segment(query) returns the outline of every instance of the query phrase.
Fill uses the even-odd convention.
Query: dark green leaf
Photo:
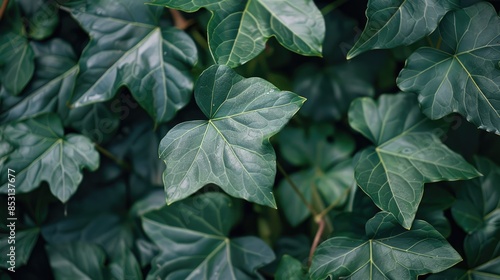
[[[34,71],[34,53],[25,35],[26,34],[16,1],[9,1],[0,25],[0,82],[10,94],[16,95],[20,93],[30,80]]]
[[[309,117],[315,121],[338,120],[344,116],[348,109],[350,104],[356,97],[367,96],[373,96],[374,92],[374,88],[364,76],[360,74],[367,67],[359,61],[356,63],[346,63],[329,67],[323,69],[319,69],[312,65],[307,65],[299,69],[295,76],[294,91],[308,99],[300,111],[299,114]]]
[[[436,134],[444,129],[421,114],[415,95],[401,93],[396,95],[382,95],[377,103],[371,98],[361,98],[353,101],[349,113],[349,122],[352,128],[361,133],[376,145],[366,148],[357,154],[355,165],[355,177],[359,185],[372,199],[379,208],[392,213],[405,228],[409,229],[415,216],[423,194],[423,183],[447,180],[469,179],[479,176],[479,172],[460,156],[441,143]]]
[[[263,241],[255,237],[242,237],[231,239],[227,237],[230,229],[236,223],[238,210],[229,197],[219,193],[206,193],[148,213],[143,216],[143,227],[147,235],[161,248],[162,252],[152,263],[153,268],[149,275],[148,279],[227,279],[243,280],[259,277],[257,269],[270,262],[274,259],[274,253]]]
[[[500,167],[488,159],[476,156],[475,161],[477,168],[484,176],[476,179],[465,182],[457,189],[457,199],[452,208],[452,214],[459,226],[463,228],[466,232],[471,233],[496,219],[500,219],[500,190],[498,187],[500,184]]]
[[[195,96],[197,104],[209,120],[184,122],[172,128],[162,140],[159,147],[159,155],[165,162],[164,183],[169,204],[188,196],[209,183],[217,184],[230,195],[268,206],[276,207],[272,190],[276,171],[274,150],[269,141],[269,137],[279,131],[301,106],[305,99],[291,92],[281,91],[266,81],[259,78],[244,79],[228,67],[215,65],[204,71],[196,83]]]
[[[415,92],[419,94],[419,101],[425,114],[432,119],[437,119],[454,112],[458,112],[464,116],[471,122],[480,128],[500,134],[500,106],[498,100],[498,93],[500,89],[500,71],[497,64],[500,59],[500,20],[492,4],[481,2],[467,8],[450,13],[441,22],[436,35],[442,43],[439,49],[424,47],[419,49],[408,58],[405,68],[400,72],[397,82],[400,89],[404,91]]]
[[[409,45],[415,42],[434,31],[437,27],[439,22],[447,12],[458,7],[459,0],[425,0],[417,1],[395,0],[369,0],[366,12],[368,20],[364,30],[360,37],[347,55],[348,59],[353,58],[363,52],[373,49],[388,49],[403,45]]]
[[[138,280],[143,279],[141,269],[133,253],[129,250],[124,250],[120,256],[116,259],[111,262],[109,266],[110,273],[114,280]]]
[[[65,279],[98,280],[105,279],[103,273],[105,258],[105,253],[98,246],[84,243],[67,243],[69,244],[57,245],[50,245],[46,246],[46,250],[49,257],[51,267],[55,277],[55,279]]]
[[[200,1],[190,0],[150,0],[149,4],[162,5],[187,12],[194,12],[204,7],[211,12],[212,16],[208,24],[208,34],[210,50],[216,63],[223,64],[233,67],[243,64],[252,59],[264,50],[267,39],[273,36],[285,47],[294,52],[305,55],[321,55],[325,31],[324,19],[312,0],[249,0],[245,1],[237,0],[204,0]]]
[[[1,105],[0,122],[4,123],[36,116],[45,113],[56,112],[62,117],[67,116],[69,109],[69,103],[71,95],[73,91],[78,70],[76,63],[76,57],[70,45],[58,38],[42,43],[31,42],[35,55],[35,60],[36,70],[32,80],[28,85],[21,96],[17,97],[12,97],[10,101]]]
[[[302,263],[296,259],[288,255],[284,255],[281,259],[279,265],[275,274],[275,280],[304,280],[308,279],[306,271],[303,267]]]
[[[58,10],[58,6],[56,1],[48,0],[17,0],[20,4],[21,9],[26,18],[27,25],[29,30],[28,35],[30,37],[37,40],[42,40],[48,38],[54,31],[56,29],[59,22]]]
[[[16,193],[28,192],[38,187],[42,181],[48,182],[52,193],[62,202],[66,202],[76,190],[82,179],[81,169],[86,168],[90,170],[96,170],[99,165],[99,155],[90,140],[84,136],[73,134],[64,135],[61,121],[55,114],[45,114],[34,119],[30,119],[5,126],[2,132],[5,136],[5,141],[16,148],[9,154],[7,159],[0,167],[1,173],[6,174],[8,168],[16,171]],[[7,176],[0,180],[0,192],[7,192]]]
[[[136,100],[153,118],[158,123],[170,120],[180,108],[187,104],[190,98],[192,87],[192,79],[190,70],[197,60],[197,50],[191,38],[185,32],[172,28],[159,28],[159,19],[163,9],[144,5],[141,1],[127,0],[117,2],[112,0],[97,0],[72,9],[72,13],[75,18],[90,35],[92,39],[80,58],[80,74],[78,80],[79,87],[75,90],[77,99],[73,105],[77,107],[111,99],[122,85],[127,86]]]
[[[442,188],[436,185],[431,184],[426,187],[420,206],[416,215],[416,219],[424,220],[433,226],[437,230],[445,237],[448,237],[451,233],[451,227],[450,223],[444,214],[444,210],[445,210],[451,207],[455,201],[453,196],[449,192]]]
[[[16,227],[13,231],[9,230],[6,234],[2,234],[0,238],[1,249],[0,251],[1,255],[0,260],[0,267],[6,268],[14,266],[15,268],[19,268],[27,263],[31,255],[31,253],[38,239],[40,230],[39,228],[33,228],[25,230],[18,230],[19,224],[14,221],[16,223]],[[9,262],[13,253],[14,255],[14,264],[16,265],[11,265]],[[15,248],[14,252],[10,251],[11,247]],[[9,225],[9,221],[7,221],[7,225]]]
[[[314,255],[310,270],[311,278],[316,279],[325,279],[330,276],[333,280],[348,277],[352,279],[416,279],[418,275],[439,272],[461,261],[461,257],[433,227],[424,221],[415,220],[411,230],[407,231],[399,226],[397,221],[391,214],[382,212],[367,222],[366,227],[366,239],[355,239],[348,237],[336,237],[326,240],[318,246]]]

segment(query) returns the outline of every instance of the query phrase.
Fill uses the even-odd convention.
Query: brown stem
[[[319,244],[319,243],[325,227],[325,222],[323,217],[321,216],[315,216],[315,220],[318,224],[318,229],[315,236],[313,243],[310,250],[308,261],[308,266],[310,266],[312,261],[313,256],[316,249]]]
[[[179,29],[184,30],[190,27],[194,22],[192,19],[186,20],[179,11],[174,9],[170,9],[170,12],[172,16],[174,23],[175,26]]]
[[[4,13],[7,8],[9,1],[10,0],[4,0],[2,3],[2,4],[0,8],[0,21],[2,18]]]
[[[277,162],[277,166],[279,170],[283,175],[286,181],[291,185],[294,190],[311,213],[314,216],[318,215],[317,214],[317,213],[310,203],[307,200],[300,191],[296,184],[292,181],[290,177],[286,172],[279,162]]]

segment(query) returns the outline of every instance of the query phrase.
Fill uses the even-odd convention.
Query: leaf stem
[[[194,20],[190,19],[191,20],[186,20],[183,16],[180,11],[173,9],[169,9],[173,19],[175,27],[176,27],[181,30],[184,30],[188,28],[192,25],[194,24]]]
[[[113,154],[103,147],[96,143],[94,143],[95,148],[101,153],[108,158],[112,160],[119,166],[122,168],[127,170],[130,171],[131,169],[130,165],[126,162],[120,159],[113,155]]]
[[[327,5],[321,9],[322,16],[323,15],[325,15],[329,13],[337,8],[346,2],[348,1],[346,0],[337,0]]]
[[[341,202],[344,197],[350,193],[351,189],[351,187],[350,187],[346,189],[342,195],[343,196],[340,196],[326,208],[322,210],[319,214],[320,217],[322,218],[327,215],[329,211],[330,211],[337,206]]]
[[[2,18],[4,13],[7,8],[9,1],[10,0],[4,0],[2,3],[2,4],[0,8],[0,21]]]
[[[318,224],[318,229],[314,238],[314,240],[310,250],[308,261],[308,267],[311,265],[312,259],[315,251],[319,243],[325,227],[325,222],[323,216],[319,216],[315,216],[315,220]]]
[[[313,216],[317,216],[318,214],[316,211],[303,195],[300,191],[296,184],[292,181],[290,177],[284,169],[279,162],[277,162],[277,166],[280,172],[281,172],[285,179],[292,187],[301,200],[305,205],[311,213]]]

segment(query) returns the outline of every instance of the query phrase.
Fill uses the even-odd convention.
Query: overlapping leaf
[[[461,261],[461,257],[435,229],[425,221],[415,220],[411,230],[406,230],[400,227],[392,215],[388,213],[381,212],[366,223],[366,239],[356,239],[342,236],[329,239],[319,245],[314,255],[310,270],[311,279],[325,279],[329,277],[333,279],[340,279],[345,277],[355,279],[416,279],[418,275],[439,272]]]
[[[244,1],[238,0],[205,0],[201,1],[189,0],[150,0],[149,4],[161,5],[187,12],[194,12],[202,8],[207,9],[213,14],[208,24],[208,34],[210,50],[216,63],[225,64],[231,67],[235,67],[252,59],[264,50],[267,39],[273,36],[285,47],[294,52],[305,55],[321,55],[325,31],[324,19],[312,0],[248,0]]]
[[[281,91],[266,81],[259,78],[246,79],[238,75],[230,67],[214,65],[203,72],[195,87],[195,97],[198,105],[208,119],[207,121],[192,121],[181,123],[170,130],[160,143],[159,154],[166,164],[164,180],[168,204],[183,199],[209,183],[217,184],[230,195],[268,206],[276,207],[272,190],[276,171],[274,150],[269,141],[269,137],[278,132],[297,111],[305,100],[291,92]]]
[[[232,279],[237,280],[254,279],[260,276],[256,270],[274,259],[274,253],[263,241],[255,237],[241,237],[233,239],[228,238],[228,233],[238,218],[238,209],[229,197],[219,193],[206,193],[160,209],[145,214],[142,219],[144,231],[162,250],[161,254],[153,260],[152,269],[147,279]]]
[[[99,155],[88,138],[80,135],[72,134],[64,135],[63,127],[60,119],[55,114],[45,114],[36,118],[10,124],[2,128],[3,140],[14,148],[7,156],[7,158],[0,166],[0,171],[6,174],[8,168],[16,171],[16,193],[28,192],[38,187],[42,181],[48,182],[52,193],[62,202],[66,202],[76,190],[82,179],[81,169],[86,168],[93,170],[97,169],[99,162]],[[7,177],[3,177],[0,182],[0,191],[5,193],[7,189]]]
[[[487,224],[496,220],[500,220],[500,190],[498,187],[500,183],[500,168],[491,161],[485,158],[477,157],[475,160],[477,168],[485,176],[465,182],[458,188],[457,199],[456,203],[452,206],[452,213],[454,218],[457,222],[466,232],[471,233]]]
[[[91,41],[82,54],[79,65],[80,71],[74,106],[80,106],[108,100],[114,96],[119,88],[124,85],[128,87],[136,100],[153,118],[158,123],[168,121],[189,101],[192,88],[192,79],[190,70],[197,60],[197,51],[192,39],[182,31],[172,28],[159,27],[159,19],[163,9],[144,5],[141,1],[127,0],[122,1],[102,0],[96,0],[72,8],[72,13],[75,18],[91,36]]]
[[[500,71],[497,64],[500,59],[500,19],[492,4],[481,2],[472,6],[451,13],[444,17],[435,35],[442,41],[439,49],[424,47],[416,51],[408,58],[405,68],[400,72],[397,82],[400,90],[418,93],[423,112],[432,119],[438,119],[453,112],[458,112],[471,122],[480,128],[500,134]]]
[[[449,180],[471,179],[481,174],[477,171],[460,156],[442,144],[436,135],[445,129],[426,118],[420,111],[415,95],[401,93],[396,95],[382,95],[377,103],[371,98],[361,98],[353,101],[349,113],[349,122],[352,128],[359,132],[372,141],[376,146],[369,147],[356,154],[355,177],[359,186],[369,195],[378,207],[393,214],[404,227],[409,229],[415,216],[419,204],[422,198],[424,183]]]
[[[70,45],[60,39],[53,39],[43,43],[31,42],[35,55],[36,70],[32,80],[24,91],[22,96],[16,97],[12,97],[0,106],[1,111],[0,116],[0,122],[4,123],[36,116],[43,113],[56,112],[63,117],[67,116],[69,109],[68,104],[75,85],[76,76],[78,72],[78,68],[76,65],[76,57]]]
[[[9,1],[8,6],[2,19],[0,26],[0,82],[10,94],[16,95],[20,93],[30,80],[34,71],[34,54],[28,41],[21,16],[19,12],[17,1]]]
[[[459,0],[422,0],[418,1],[398,0],[380,1],[382,0],[370,0],[366,12],[368,20],[362,34],[347,55],[348,59],[353,58],[363,52],[373,49],[385,49],[392,48],[403,45],[409,45],[415,42],[434,31],[437,27],[439,22],[447,12],[453,9],[458,8]]]
[[[68,244],[48,245],[46,248],[52,270],[56,279],[69,279],[102,280],[106,279],[104,275],[104,265],[106,256],[102,249],[95,245],[84,243],[66,243]]]
[[[279,135],[280,150],[285,158],[290,162],[299,166],[307,166],[302,170],[290,175],[290,179],[294,182],[302,194],[312,205],[316,204],[313,198],[319,194],[326,204],[334,203],[340,206],[347,196],[347,192],[354,182],[352,162],[348,159],[354,148],[354,141],[348,136],[342,133],[335,133],[332,125],[314,125],[308,130],[293,128],[285,128]],[[285,216],[292,226],[296,226],[307,218],[311,214],[290,184],[284,178],[278,186],[279,203],[284,212]],[[327,141],[331,136],[335,142]]]

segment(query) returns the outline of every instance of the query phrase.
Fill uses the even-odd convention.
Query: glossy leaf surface
[[[442,144],[436,134],[444,130],[438,123],[434,123],[421,114],[417,101],[414,95],[400,93],[396,95],[382,95],[377,102],[369,98],[361,98],[353,101],[349,113],[349,120],[351,127],[372,141],[375,145],[358,152],[355,164],[355,177],[359,186],[369,195],[378,207],[393,214],[404,228],[409,229],[414,218],[423,194],[423,183],[449,180],[470,179],[481,175],[474,167],[469,164],[460,156]]]
[[[310,270],[311,278],[316,279],[325,279],[329,277],[336,279],[347,277],[351,279],[416,279],[418,275],[439,272],[461,261],[461,257],[435,229],[425,221],[415,220],[411,230],[402,229],[391,214],[380,212],[366,223],[366,239],[355,239],[348,237],[335,237],[327,240],[320,245],[315,252]]]
[[[60,119],[55,114],[45,114],[34,119],[30,119],[4,126],[2,132],[5,136],[5,141],[14,147],[13,151],[8,154],[6,160],[0,167],[1,172],[7,173],[7,168],[15,170],[16,180],[16,193],[28,192],[38,187],[42,181],[48,182],[52,193],[62,202],[66,202],[76,190],[82,179],[81,169],[95,170],[99,165],[99,155],[90,140],[83,136],[75,134],[64,135],[63,127]],[[1,179],[1,189],[3,193],[7,192],[7,176]]]
[[[438,119],[457,111],[470,122],[482,129],[500,134],[500,71],[497,64],[500,59],[500,19],[492,4],[481,2],[471,6],[448,14],[441,22],[436,35],[442,43],[439,49],[424,47],[416,51],[408,58],[405,68],[400,72],[397,82],[400,90],[418,93],[423,112],[432,119]]]
[[[91,3],[83,4],[72,8],[72,13],[75,18],[90,35],[91,40],[83,52],[79,62],[80,74],[77,81],[79,85],[76,91],[74,106],[78,107],[111,99],[121,86],[125,85],[129,88],[136,101],[142,106],[157,123],[165,122],[171,119],[180,108],[187,104],[190,99],[192,87],[192,79],[190,71],[197,60],[197,51],[192,39],[183,32],[178,29],[159,27],[159,19],[163,9],[144,5],[141,1],[127,0],[122,1],[102,0],[96,0]]]
[[[256,270],[274,259],[274,253],[263,241],[255,237],[240,237],[232,239],[228,238],[228,233],[238,218],[238,209],[228,196],[218,193],[207,193],[202,195],[192,197],[171,206],[165,206],[160,209],[145,214],[142,219],[144,229],[146,233],[161,250],[161,254],[154,259],[152,265],[153,269],[146,279],[215,279],[232,279],[237,280],[254,279],[260,276]],[[198,246],[193,246],[194,242]]]
[[[208,119],[207,121],[192,121],[181,123],[170,130],[160,143],[159,154],[166,164],[164,175],[164,182],[168,204],[183,199],[209,183],[217,184],[230,195],[268,206],[276,207],[272,190],[276,171],[274,150],[269,141],[269,137],[278,132],[297,111],[305,100],[293,93],[279,90],[267,81],[257,78],[242,78],[229,67],[215,65],[204,71],[197,82],[195,89],[195,96],[197,104]]]
[[[248,0],[244,1],[238,0],[204,0],[200,1],[192,0],[151,0],[149,4],[160,5],[188,12],[194,12],[202,8],[208,9],[212,14],[208,27],[209,47],[215,62],[233,67],[243,64],[255,57],[264,50],[267,39],[273,36],[286,48],[300,54],[321,56],[322,48],[325,32],[325,26],[323,17],[312,0]]]

